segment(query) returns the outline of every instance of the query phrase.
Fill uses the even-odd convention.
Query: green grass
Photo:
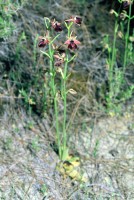
[[[131,98],[134,92],[134,84],[129,85],[126,80],[126,74],[127,70],[132,63],[134,64],[133,58],[134,54],[132,45],[132,41],[129,39],[134,36],[134,35],[130,35],[130,22],[134,17],[133,15],[132,17],[132,4],[129,5],[129,10],[128,14],[123,10],[119,13],[114,10],[110,11],[112,12],[110,13],[115,15],[115,24],[114,29],[113,36],[112,40],[108,35],[105,36],[103,41],[104,47],[107,51],[108,55],[107,61],[108,79],[108,88],[109,86],[107,93],[105,97],[107,105],[107,108],[108,112],[112,110],[114,110],[118,113],[121,107],[121,103],[123,103],[127,100]],[[118,44],[121,39],[124,46],[121,50],[122,52],[120,54],[120,47]],[[121,15],[124,15],[125,20],[124,18],[119,24],[119,19]],[[119,58],[121,61],[121,67],[118,66],[118,62]],[[120,3],[122,3],[121,0]]]
[[[15,27],[13,22],[12,19],[12,15],[14,12],[14,11],[11,6],[12,5],[10,0],[5,1],[1,0],[0,1],[0,38],[6,39],[7,37],[8,39],[9,35],[10,37]]]

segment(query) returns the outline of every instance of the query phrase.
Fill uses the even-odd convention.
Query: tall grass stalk
[[[127,62],[128,50],[128,44],[130,33],[130,25],[131,17],[132,9],[132,5],[130,2],[129,9],[129,14],[127,16],[128,20],[127,25],[127,30],[125,36],[125,49],[124,56],[123,69],[124,74],[125,72]]]
[[[66,87],[67,73],[68,61],[65,62],[64,70],[63,85],[63,92],[62,96],[63,94],[64,108],[64,114],[63,118],[64,116],[63,123],[63,154],[64,154],[67,148],[67,139],[66,124],[66,119],[67,115],[66,110],[67,112],[67,106],[66,108],[67,104],[67,91]]]
[[[49,58],[50,66],[50,83],[52,95],[52,97],[54,101],[54,112],[56,128],[56,142],[58,146],[59,155],[60,159],[62,157],[61,146],[61,141],[59,127],[59,112],[57,98],[57,90],[55,82],[55,77],[56,73],[54,67],[54,62],[53,58],[54,52],[52,48],[52,43],[50,43],[49,46],[49,52],[50,60]]]
[[[111,101],[113,96],[113,92],[114,88],[113,89],[114,74],[114,68],[116,60],[116,52],[117,54],[116,45],[116,40],[117,36],[118,26],[117,19],[115,23],[114,34],[113,43],[112,50],[112,54],[111,58],[109,55],[109,87],[110,89],[109,94],[109,98],[110,104],[111,106]]]
[[[129,11],[127,15],[125,10],[124,9],[120,15],[120,13],[115,12],[117,11],[112,10],[111,13],[112,15],[114,13],[116,18],[115,21],[114,32],[113,39],[113,43],[111,46],[110,44],[108,35],[105,39],[106,43],[105,46],[108,50],[108,58],[107,60],[109,68],[108,75],[109,89],[109,93],[108,91],[106,99],[107,103],[107,106],[108,110],[115,109],[119,103],[131,97],[131,94],[132,96],[134,86],[130,87],[132,86],[128,87],[125,78],[125,74],[127,64],[128,66],[129,61],[129,57],[128,55],[130,50],[129,49],[130,26],[130,22],[132,18],[133,20],[133,16],[131,16],[132,12],[132,6],[133,0],[129,5]],[[121,15],[122,14],[125,20],[127,20],[127,23],[126,32],[124,31],[125,29],[125,24],[122,22],[121,24],[123,29],[123,33],[122,33],[124,40],[124,56],[122,62],[122,68],[119,68],[117,64],[117,52],[119,51],[117,43],[118,38],[118,34],[120,30],[120,24],[118,19],[120,18],[121,20]],[[118,1],[121,3],[123,3],[123,1]]]

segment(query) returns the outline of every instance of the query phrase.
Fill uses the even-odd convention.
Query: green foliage
[[[94,150],[93,148],[93,153],[92,154],[94,158],[98,158],[97,157],[99,150],[99,144],[100,142],[97,138],[95,145]]]
[[[5,1],[1,0],[0,1],[0,38],[5,38],[9,37],[12,33],[15,27],[13,22],[12,20],[12,16],[15,11],[13,5],[10,0]]]
[[[108,55],[107,61],[108,79],[108,88],[109,86],[107,93],[105,97],[107,105],[108,111],[113,110],[119,111],[120,110],[116,107],[120,108],[120,103],[124,102],[128,99],[132,97],[134,90],[134,85],[128,85],[126,79],[126,72],[129,66],[130,65],[134,64],[134,62],[133,57],[134,59],[133,43],[132,45],[134,35],[130,36],[130,22],[133,18],[134,16],[131,15],[132,8],[132,4],[130,4],[129,7],[129,14],[127,14],[124,10],[120,13],[115,12],[117,11],[112,10],[111,14],[114,14],[116,18],[115,23],[113,39],[112,42],[108,35],[105,36],[103,42],[104,48],[107,49]],[[117,46],[119,39],[124,44],[124,48],[122,49],[121,50],[121,55],[120,52],[120,48],[118,44]],[[118,18],[123,15],[123,19],[119,24],[118,22]],[[118,61],[119,57],[122,66],[120,68],[118,65]]]
[[[35,105],[36,104],[33,98],[34,97],[31,97],[30,93],[26,91],[22,88],[23,89],[19,90],[19,93],[22,98],[24,101],[25,105],[29,112],[30,115],[32,110],[32,105]]]
[[[23,46],[23,41],[26,41],[26,37],[25,32],[22,32],[18,39],[16,47],[16,59],[14,60],[19,61],[20,61],[21,57],[20,58],[21,54],[20,53],[22,49],[26,50],[24,44]]]
[[[35,152],[37,153],[40,149],[39,142],[39,137],[38,136],[34,138],[33,139],[31,142],[31,149]]]
[[[45,183],[41,185],[41,187],[39,191],[43,194],[44,197],[46,197],[48,193],[48,189]]]
[[[6,150],[11,150],[13,146],[13,141],[11,137],[7,137],[4,142],[4,147],[2,147]]]
[[[86,0],[74,0],[74,2],[78,4],[82,4],[86,3]]]
[[[34,122],[32,121],[27,121],[27,123],[25,127],[25,128],[30,129],[32,130],[34,127]]]
[[[19,133],[20,129],[14,124],[13,123],[12,128],[14,133]]]
[[[17,14],[17,12],[22,6],[26,4],[26,0],[19,1],[17,0],[16,1],[10,0],[0,0],[0,38],[2,38],[6,39],[10,37],[15,29],[16,28],[14,23],[13,20],[13,16]]]

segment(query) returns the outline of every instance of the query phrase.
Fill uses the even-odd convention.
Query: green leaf
[[[56,37],[49,43],[51,44],[58,38],[60,34],[56,35]]]
[[[47,53],[41,50],[40,49],[41,52],[51,59],[50,55]]]
[[[76,56],[75,54],[69,61],[68,59],[68,63],[72,61]]]

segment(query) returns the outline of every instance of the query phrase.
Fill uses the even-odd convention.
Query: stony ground
[[[82,200],[103,199],[118,199],[130,200],[134,199],[134,129],[134,125],[133,121],[134,117],[132,106],[127,109],[122,116],[116,116],[90,119],[86,124],[87,125],[78,126],[74,133],[70,138],[71,149],[80,156],[81,164],[80,168],[88,178],[84,184],[74,180],[71,180],[68,176],[64,177],[60,173],[56,168],[56,166],[59,161],[57,154],[53,150],[51,146],[54,136],[54,134],[49,124],[49,119],[42,119],[37,116],[27,116],[23,109],[14,111],[15,110],[11,110],[10,105],[6,105],[0,119],[0,135],[1,139],[0,144],[0,199],[7,200],[16,200],[20,199],[31,200],[40,200],[45,199],[52,200],[68,199],[73,200],[78,199]],[[88,119],[88,114],[86,119]]]

